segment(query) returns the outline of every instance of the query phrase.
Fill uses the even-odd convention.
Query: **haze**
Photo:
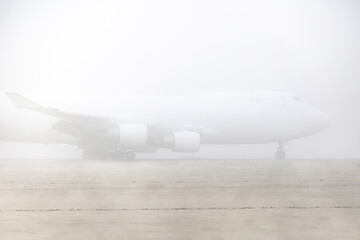
[[[330,116],[333,125],[317,135],[291,142],[287,147],[289,158],[360,158],[360,67],[360,3],[356,1],[325,1],[100,1],[0,1],[0,85],[2,92],[13,91],[23,93],[41,92],[58,94],[69,93],[172,95],[217,91],[266,90],[284,91],[295,93]],[[0,157],[75,156],[79,153],[62,146],[48,146],[1,143]],[[276,144],[221,147],[203,147],[200,153],[190,155],[200,157],[272,157]]]

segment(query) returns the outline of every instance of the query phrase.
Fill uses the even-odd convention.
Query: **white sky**
[[[319,134],[289,144],[288,151],[294,157],[360,157],[360,2],[355,0],[291,1],[141,1],[34,1],[0,0],[0,86],[3,91],[29,92],[36,91],[76,93],[81,92],[113,93],[172,94],[232,90],[278,90],[294,92],[329,115],[333,122],[330,128]],[[235,149],[238,154],[246,147]],[[260,153],[267,153],[267,145]],[[271,154],[274,148],[271,144]]]

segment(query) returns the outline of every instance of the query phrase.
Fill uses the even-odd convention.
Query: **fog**
[[[223,91],[266,90],[293,92],[331,117],[332,125],[318,134],[290,142],[286,147],[289,158],[360,158],[360,14],[360,3],[356,1],[325,1],[102,1],[0,1],[0,86],[2,92],[30,93],[34,92],[84,94],[107,94],[176,95]],[[178,157],[211,157],[256,158],[272,157],[276,144],[265,145],[211,146],[202,147],[200,153],[170,155]],[[0,142],[0,157],[75,157],[79,155],[77,150],[64,146],[19,144]],[[158,157],[169,157],[168,151],[159,151]]]

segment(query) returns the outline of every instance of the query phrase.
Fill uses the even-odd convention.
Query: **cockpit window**
[[[301,101],[301,98],[297,96],[293,96],[293,100],[296,101]]]

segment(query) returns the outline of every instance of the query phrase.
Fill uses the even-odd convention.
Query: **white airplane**
[[[135,159],[135,152],[154,152],[159,148],[170,149],[174,152],[197,152],[202,144],[255,144],[275,142],[279,143],[275,156],[278,159],[285,159],[284,144],[291,140],[311,135],[327,127],[330,122],[328,117],[293,94],[281,92],[257,91],[245,91],[243,92],[230,92],[177,96],[86,96],[67,97],[58,103],[52,103],[58,108],[45,107],[16,93],[5,93],[16,107],[29,110],[34,114],[43,117],[35,120],[29,117],[22,117],[16,113],[16,119],[6,120],[7,115],[2,113],[0,132],[0,140],[21,142],[62,143],[76,145],[83,150],[83,158],[108,158]],[[46,99],[47,104],[52,101]],[[27,110],[16,110],[25,112]]]

